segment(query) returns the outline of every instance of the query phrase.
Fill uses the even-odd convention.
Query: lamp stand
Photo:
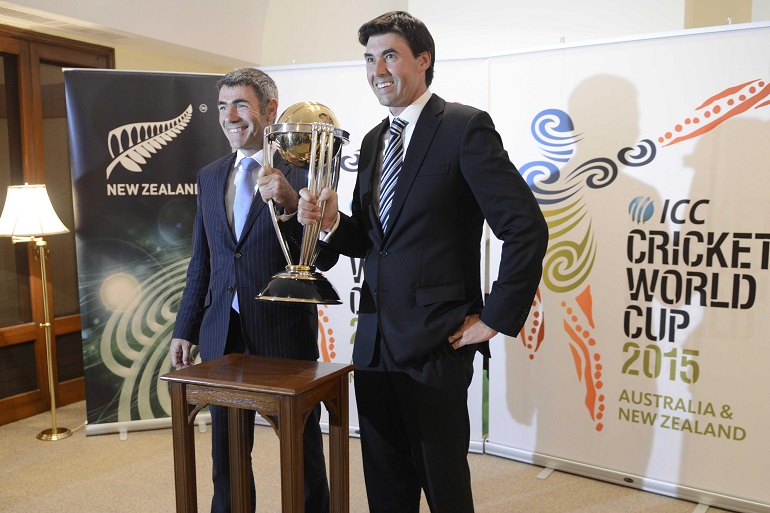
[[[41,431],[37,436],[38,439],[46,441],[54,441],[69,437],[73,434],[69,429],[65,428],[57,427],[56,418],[56,405],[52,354],[51,329],[47,284],[46,261],[46,257],[48,250],[47,241],[40,237],[30,236],[32,237],[13,237],[13,242],[34,242],[38,254],[41,267],[41,278],[43,298],[44,322],[39,325],[45,330],[46,352],[52,428]]]

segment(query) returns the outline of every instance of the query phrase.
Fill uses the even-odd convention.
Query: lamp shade
[[[26,185],[8,186],[6,199],[0,220],[0,236],[37,236],[57,234],[69,232],[68,228],[61,222],[54,210],[47,193],[45,185]]]

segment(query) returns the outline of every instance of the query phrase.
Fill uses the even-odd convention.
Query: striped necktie
[[[391,124],[390,129],[390,138],[384,154],[380,187],[380,200],[379,215],[383,230],[383,233],[387,231],[389,218],[389,211],[394,199],[396,185],[402,166],[404,153],[402,133],[408,122],[400,118],[396,117]]]

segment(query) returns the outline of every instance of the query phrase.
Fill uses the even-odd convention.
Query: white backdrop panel
[[[764,393],[770,385],[764,362],[770,359],[768,303],[768,237],[770,218],[766,196],[769,184],[770,94],[770,28],[756,27],[528,53],[492,59],[490,66],[490,111],[517,166],[531,181],[549,223],[551,236],[539,301],[528,322],[527,340],[496,338],[490,368],[490,424],[487,451],[583,472],[659,491],[747,511],[770,511],[770,437],[770,409]],[[658,278],[648,296],[633,294],[642,272],[651,278],[657,270]],[[493,239],[491,272],[496,273],[499,244]]]

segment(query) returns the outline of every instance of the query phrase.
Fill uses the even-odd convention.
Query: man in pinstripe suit
[[[275,122],[278,105],[276,85],[269,76],[256,69],[244,68],[230,72],[219,81],[219,120],[224,133],[236,151],[204,167],[198,174],[198,201],[193,233],[192,252],[185,289],[179,306],[170,352],[172,363],[176,368],[183,368],[193,364],[192,346],[197,344],[203,362],[234,352],[274,357],[315,360],[319,357],[317,342],[317,314],[315,305],[258,301],[254,299],[275,273],[285,268],[286,261],[274,230],[267,200],[271,198],[287,215],[296,212],[298,190],[307,185],[307,172],[282,161],[273,168],[263,168],[263,128]],[[319,422],[320,408],[318,404],[307,422],[304,437],[305,512],[324,513],[329,511],[329,491]],[[210,404],[212,423],[213,493],[211,513],[230,512],[230,489],[227,408]],[[234,205],[236,193],[236,173],[252,173],[254,187],[243,187],[254,196],[258,188],[261,198],[253,198],[238,238],[234,224]],[[321,252],[315,264],[325,270],[337,262],[337,254]],[[252,427],[249,448],[253,446],[254,411],[247,418]],[[256,494],[252,471],[251,502],[254,507]],[[245,164],[251,158],[259,163],[254,170]]]

